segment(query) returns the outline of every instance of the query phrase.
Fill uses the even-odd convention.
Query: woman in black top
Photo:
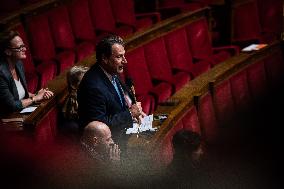
[[[27,49],[21,38],[17,32],[13,31],[9,31],[1,34],[0,45],[0,91],[0,114],[8,114],[12,112],[19,111],[24,108],[33,104],[41,101],[44,99],[48,99],[52,97],[54,93],[46,89],[42,89],[37,92],[37,94],[33,94],[27,91],[27,85],[25,77],[24,68],[21,60],[26,58],[26,53]]]

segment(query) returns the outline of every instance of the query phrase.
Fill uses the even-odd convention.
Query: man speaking
[[[140,102],[136,102],[132,93],[126,90],[126,88],[123,83],[119,80],[118,75],[122,73],[127,62],[125,55],[124,43],[121,37],[117,36],[108,36],[101,40],[96,47],[96,58],[97,62],[86,72],[80,84],[78,91],[78,110],[80,123],[83,128],[92,121],[100,121],[109,126],[114,137],[114,139],[117,139],[124,129],[128,127],[132,127],[133,120],[138,120],[145,115],[142,110]],[[129,103],[129,98],[124,97],[129,96],[132,102]]]

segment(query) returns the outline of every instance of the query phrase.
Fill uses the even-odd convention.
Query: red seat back
[[[133,0],[110,0],[114,17],[117,23],[121,23],[126,24],[133,26],[135,26],[136,19],[134,9],[134,4]]]
[[[152,85],[150,74],[145,60],[144,51],[143,47],[139,47],[129,52],[127,52],[127,60],[128,62],[126,71],[128,76],[132,78],[135,86],[136,94],[139,95],[146,94],[150,91],[153,86]]]
[[[170,65],[166,50],[165,44],[163,38],[158,38],[144,45],[146,62],[148,66],[150,72],[151,78],[157,80],[162,81],[166,81],[171,83],[172,79],[172,74]]]
[[[212,93],[214,107],[216,114],[217,119],[219,124],[225,124],[232,119],[235,113],[234,103],[233,98],[231,91],[231,88],[229,80],[226,80],[214,86]]]
[[[111,7],[109,0],[89,0],[89,4],[91,17],[94,25],[96,29],[104,31],[113,31],[115,28],[115,22]]]
[[[209,143],[215,143],[218,138],[218,127],[214,109],[211,96],[209,92],[208,92],[203,95],[204,96],[199,97],[197,105],[198,116],[200,123],[201,127],[201,131],[202,135],[203,136],[205,141]]]
[[[31,48],[31,52],[33,56],[36,60],[41,60],[41,61],[54,59],[55,55],[55,48],[50,29],[48,22],[48,18],[46,14],[41,14],[39,15],[31,16],[26,19],[28,31],[30,35],[29,37]]]
[[[206,18],[202,18],[190,24],[186,27],[188,36],[188,41],[192,54],[193,58],[196,59],[201,60],[205,60],[212,59],[212,53],[213,55],[211,39],[210,38],[208,26]]]
[[[95,32],[94,27],[93,27],[89,10],[89,7],[88,0],[74,0],[69,6],[69,12],[71,24],[75,38],[81,40],[86,41],[84,40],[96,42],[95,41],[95,37],[96,39]]]
[[[165,36],[164,37],[165,42],[167,50],[167,54],[168,54],[172,69],[173,68],[179,70],[184,71],[189,73],[192,69],[192,56],[190,51],[186,34],[186,30],[183,28],[178,30],[177,30],[170,33]]]
[[[231,21],[232,27],[232,41],[237,42],[252,40],[260,40],[260,32],[261,32],[259,19],[258,15],[257,4],[255,0],[251,0],[253,1],[249,1],[233,5],[232,12],[232,23]]]
[[[57,48],[64,49],[73,49],[75,46],[75,42],[71,27],[67,9],[66,6],[59,6],[59,7],[52,9],[51,10],[49,13],[49,22],[52,34],[54,39],[55,45]]]
[[[235,106],[238,111],[240,112],[247,111],[251,106],[251,99],[250,92],[248,87],[247,74],[246,70],[242,70],[234,75],[230,79],[231,88]]]

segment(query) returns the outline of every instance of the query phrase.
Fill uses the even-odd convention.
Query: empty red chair
[[[266,75],[264,64],[264,62],[262,61],[258,61],[249,66],[247,69],[248,84],[253,100],[256,101],[259,99],[263,98],[265,96],[268,89]]]
[[[135,14],[134,7],[134,1],[132,0],[110,0],[112,9],[116,23],[121,24],[132,26],[135,30],[136,31],[142,30],[150,27],[156,22],[160,21],[160,14],[157,12],[155,13]]]
[[[75,0],[70,3],[68,7],[73,34],[74,34],[76,41],[81,42],[88,41],[94,43],[96,42],[96,38],[95,29],[92,24],[91,16],[90,16],[88,0]]]
[[[216,142],[218,138],[219,130],[217,123],[217,119],[216,118],[211,96],[209,92],[208,92],[203,95],[199,97],[198,96],[197,105],[198,118],[200,123],[202,136],[203,136],[205,141],[208,143],[214,143]]]
[[[197,20],[192,23],[188,24],[186,27],[188,36],[188,40],[192,55],[197,65],[198,65],[199,61],[207,61],[207,63],[202,63],[205,65],[201,65],[199,66],[203,68],[202,70],[207,70],[209,65],[213,66],[222,62],[234,55],[238,54],[240,52],[239,51],[238,47],[234,46],[212,47],[211,39],[210,37],[208,25],[206,18],[202,18],[198,20]]]
[[[231,23],[232,29],[232,42],[234,42],[242,44],[245,42],[256,41],[260,41],[261,39],[261,30],[258,13],[257,4],[256,0],[252,0],[239,3],[241,2],[236,2],[236,3],[232,5],[232,11],[231,15],[232,19]]]
[[[180,89],[190,80],[190,76],[187,73],[183,72],[178,72],[174,75],[173,76],[172,71],[167,54],[165,44],[163,38],[158,38],[144,45],[146,62],[148,66],[150,72],[151,78],[159,82],[160,81],[167,82],[173,85],[174,89],[174,93]]]
[[[75,43],[74,35],[73,35],[68,14],[68,11],[66,6],[61,6],[56,8],[52,9],[48,12],[49,20],[50,27],[54,41],[57,52],[64,53],[64,59],[62,56],[62,60],[60,66],[60,72],[64,71],[67,68],[71,67],[76,61],[74,51],[75,51],[77,56],[77,60],[81,60],[86,57],[90,55],[94,52],[94,44],[89,42],[83,42],[77,45]]]
[[[39,86],[40,88],[45,86],[48,81],[53,79],[56,75],[57,71],[57,68],[55,60],[55,55],[56,57],[54,46],[49,27],[48,22],[47,16],[44,14],[40,15],[39,15],[28,17],[26,19],[27,27],[28,31],[32,57],[35,62],[37,69],[40,74],[40,80],[41,82]]]
[[[229,80],[222,81],[224,82],[219,83],[213,87],[212,91],[212,95],[214,108],[216,115],[217,120],[219,124],[224,125],[230,121],[231,121],[235,113],[234,103]]]
[[[230,78],[231,89],[233,97],[236,110],[240,112],[241,113],[247,111],[251,108],[251,99],[250,92],[248,86],[247,74],[246,70],[242,70],[234,75]]]
[[[27,47],[28,50],[26,52],[26,59],[23,60],[22,59],[25,70],[25,74],[27,83],[28,91],[33,93],[38,89],[39,79],[38,71],[37,71],[32,59],[31,54],[29,50],[29,46],[26,34],[24,28],[22,24],[19,24],[15,29],[20,35],[24,43]]]
[[[193,131],[199,133],[201,136],[201,132],[200,125],[198,117],[196,108],[195,106],[191,106],[187,112],[183,117],[182,119],[183,127],[186,131],[187,130]]]
[[[130,26],[125,26],[127,25],[116,27],[116,25],[115,20],[112,11],[111,5],[109,0],[103,0],[105,1],[99,0],[89,0],[89,2],[90,12],[93,24],[95,27],[98,33],[98,35],[105,35],[111,33],[113,33],[123,37],[125,37],[133,33],[133,28]]]
[[[127,62],[128,60],[127,68],[126,73],[127,71],[127,76],[132,78],[135,88],[137,96],[141,96],[144,97],[149,95],[153,95],[155,97],[155,101],[157,104],[166,100],[171,96],[172,92],[172,88],[170,84],[163,82],[155,86],[153,86],[149,72],[147,66],[145,59],[144,51],[143,47],[139,47],[127,53]]]
[[[187,36],[185,28],[182,28],[171,32],[165,36],[164,37],[166,47],[168,56],[169,56],[169,60],[171,64],[171,66],[174,70],[179,71],[190,73],[193,78],[194,73],[193,66],[194,68],[192,57],[187,40]]]
[[[271,42],[276,39],[280,39],[281,33],[282,33],[283,17],[283,1],[279,0],[269,0],[271,1],[263,0],[257,0],[258,6],[258,11],[261,29],[262,35],[265,41],[267,42]]]

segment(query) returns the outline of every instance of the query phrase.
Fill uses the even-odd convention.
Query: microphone
[[[138,102],[137,101],[135,94],[135,90],[134,86],[133,81],[130,77],[127,77],[125,80],[126,87],[127,86],[130,90],[131,94],[133,97],[134,103]]]

